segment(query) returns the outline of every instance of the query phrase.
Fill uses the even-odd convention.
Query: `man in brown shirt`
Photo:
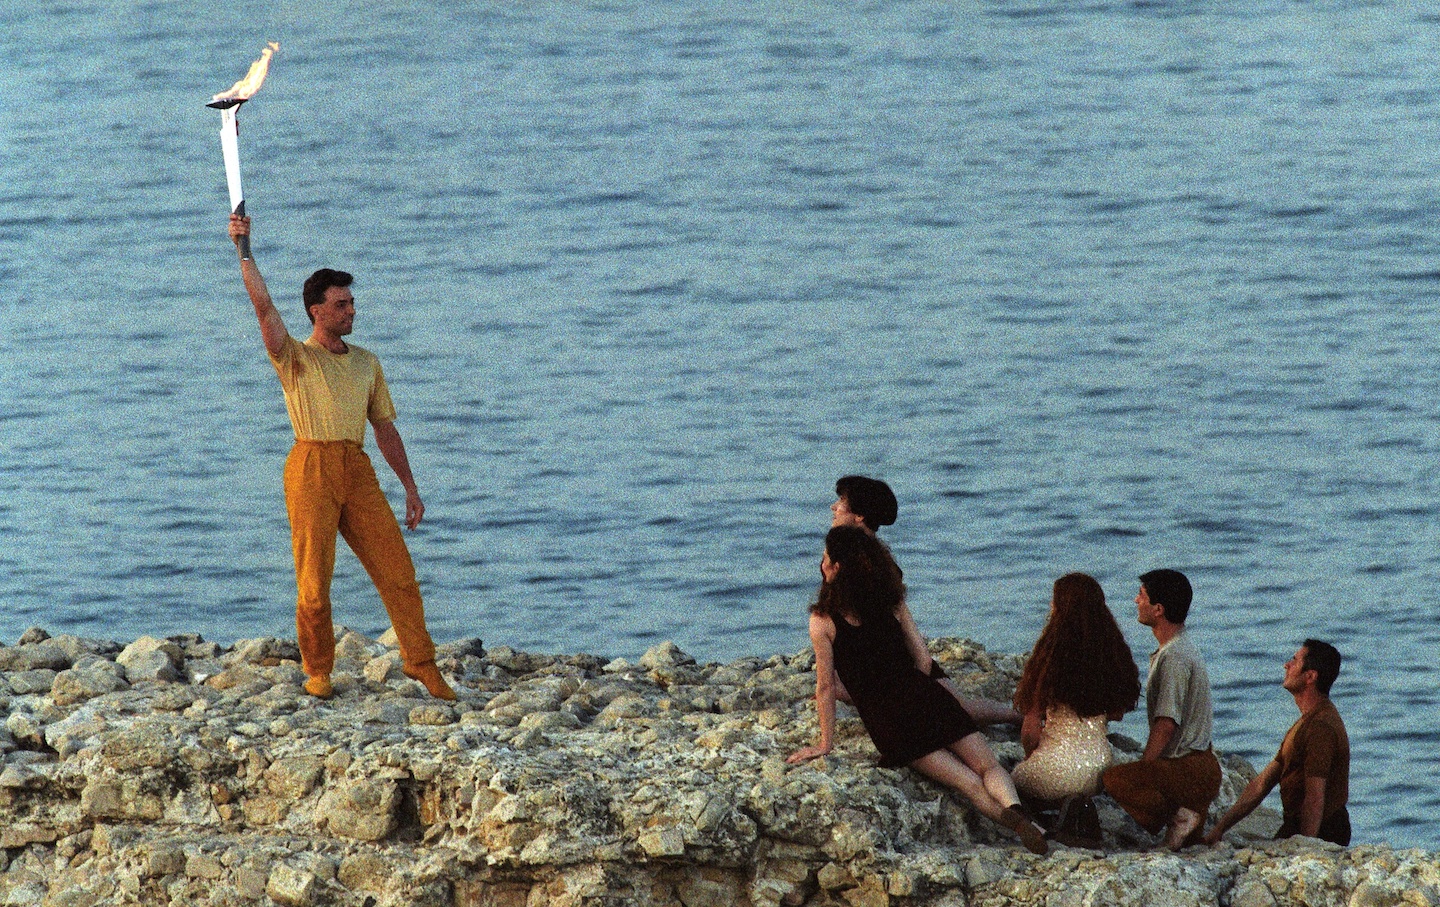
[[[1302,716],[1290,727],[1274,760],[1250,783],[1220,821],[1204,836],[1207,844],[1216,844],[1226,831],[1250,813],[1278,783],[1281,791],[1283,822],[1277,837],[1304,835],[1348,846],[1352,832],[1346,805],[1348,797],[1349,742],[1345,726],[1328,694],[1339,672],[1342,657],[1332,645],[1309,638],[1285,666],[1284,688],[1292,694]]]

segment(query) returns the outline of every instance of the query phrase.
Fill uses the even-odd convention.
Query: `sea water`
[[[667,638],[704,661],[800,650],[835,478],[855,471],[889,480],[901,500],[899,523],[883,532],[904,568],[921,629],[1023,653],[1040,632],[1053,579],[1073,569],[1099,577],[1142,665],[1155,641],[1133,618],[1137,574],[1160,565],[1185,569],[1198,591],[1190,622],[1215,684],[1217,746],[1264,764],[1295,714],[1280,667],[1307,635],[1335,642],[1347,659],[1334,696],[1351,730],[1355,840],[1435,847],[1440,791],[1436,526],[1440,328],[1436,135],[1440,119],[1440,18],[1409,2],[962,2],[952,3],[450,2],[423,11],[379,3],[74,0],[0,7],[0,638],[11,643],[28,626],[121,640],[190,631],[218,640],[293,633],[293,577],[279,476],[291,432],[228,241],[218,114],[202,105],[241,75],[269,39],[281,42],[267,85],[240,113],[240,150],[257,260],[293,332],[306,332],[298,285],[321,264],[356,272],[357,342],[381,354],[428,516],[410,539],[436,638],[482,637],[488,645],[630,657]],[[335,581],[336,622],[378,634],[386,619],[360,566],[344,552]],[[1143,713],[1117,727],[1143,739]]]

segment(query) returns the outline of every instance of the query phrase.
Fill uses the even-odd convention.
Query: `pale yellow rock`
[[[184,871],[187,876],[211,880],[220,879],[226,872],[220,860],[209,854],[197,854],[187,857],[185,864]]]
[[[397,822],[395,813],[400,801],[400,794],[394,782],[377,779],[357,779],[340,783],[326,790],[319,805],[319,814],[325,817],[331,832],[346,838],[362,841],[377,841],[383,839],[395,829]]]
[[[311,792],[319,782],[325,772],[325,758],[319,754],[278,758],[264,771],[265,787],[277,797],[287,800],[298,800]]]
[[[388,653],[369,660],[363,668],[363,676],[368,680],[374,683],[386,683],[399,681],[404,679],[401,657],[397,653]]]
[[[346,856],[339,865],[337,876],[340,883],[348,889],[361,892],[380,892],[385,890],[396,871],[396,866],[389,860],[375,853],[362,852]]]
[[[835,891],[854,887],[857,883],[855,878],[847,868],[834,862],[829,862],[820,868],[816,876],[816,880],[820,887],[828,891]]]
[[[641,834],[638,839],[639,846],[651,857],[662,857],[677,856],[683,854],[685,850],[684,836],[680,829],[672,827],[657,829],[652,829]]]
[[[408,723],[412,725],[435,727],[453,724],[459,719],[455,709],[447,705],[427,703],[413,708],[408,712]]]
[[[36,843],[51,843],[57,840],[59,834],[55,828],[46,823],[40,822],[27,821],[16,822],[0,830],[0,847],[7,848],[17,848]]]
[[[244,897],[250,900],[257,900],[266,896],[266,890],[268,882],[267,874],[254,867],[248,866],[239,866],[234,871],[234,878],[236,887]]]
[[[151,877],[171,875],[183,871],[186,863],[186,856],[183,848],[178,842],[160,842],[155,844],[150,848],[145,865],[147,875]]]
[[[890,897],[883,880],[876,876],[866,876],[854,887],[840,892],[844,901],[852,907],[889,907]],[[1045,907],[1052,907],[1048,903]]]
[[[219,907],[260,901],[349,907],[471,907],[803,905],[822,907],[1160,907],[1438,907],[1440,857],[1368,844],[1347,850],[1305,839],[1245,841],[1173,855],[1140,852],[1153,841],[1101,797],[1106,852],[1057,849],[1044,859],[1025,852],[1005,829],[977,816],[967,803],[908,770],[880,769],[859,720],[842,710],[836,750],[824,759],[788,767],[784,755],[815,740],[810,653],[715,665],[690,664],[674,647],[656,647],[646,667],[606,673],[604,658],[464,650],[441,669],[464,678],[464,704],[446,727],[412,722],[430,702],[408,681],[379,686],[357,679],[374,649],[359,639],[337,698],[321,703],[299,693],[293,642],[257,639],[230,651],[184,642],[186,680],[122,688],[78,701],[38,693],[12,703],[8,675],[0,669],[0,700],[10,711],[0,735],[0,838],[0,903],[80,904],[123,903]],[[934,646],[962,689],[1013,686],[1021,662],[958,640]],[[115,643],[92,650],[67,641],[72,670],[102,686],[117,677]],[[1223,790],[1232,796],[1254,770],[1222,754]],[[1003,760],[1019,758],[1018,743],[1001,737],[992,744]],[[1140,744],[1116,738],[1123,758],[1135,758]],[[15,656],[30,671],[56,669]]]
[[[309,907],[316,902],[318,881],[313,873],[293,868],[284,864],[274,866],[269,876],[266,888],[266,894],[275,901],[287,907]]]

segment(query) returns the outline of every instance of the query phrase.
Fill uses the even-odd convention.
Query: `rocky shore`
[[[1146,852],[1152,839],[1101,797],[1105,851],[1056,848],[1038,858],[952,796],[908,771],[880,769],[857,718],[842,718],[837,752],[807,765],[787,767],[783,756],[815,736],[810,652],[703,665],[666,643],[632,663],[586,655],[540,656],[468,640],[441,646],[439,665],[454,681],[460,702],[440,703],[402,674],[394,647],[349,631],[340,638],[333,700],[307,697],[293,641],[255,638],[225,648],[193,636],[116,643],[33,630],[0,654],[0,905],[353,905],[357,907],[539,907],[543,905],[847,905],[851,907],[1120,907],[1295,907],[1440,905],[1440,855],[1365,845],[1344,849],[1309,840],[1257,842],[1278,824],[1273,814],[1253,816],[1228,845],[1176,854]],[[1008,699],[1021,662],[959,639],[941,639],[931,649],[966,694]],[[1226,757],[1222,810],[1254,772],[1244,761]],[[992,742],[1007,765],[1021,756],[1013,731],[1000,729]],[[1138,744],[1116,736],[1120,758],[1134,758]]]

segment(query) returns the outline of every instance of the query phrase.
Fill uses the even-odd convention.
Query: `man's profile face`
[[[1305,684],[1304,676],[1305,672],[1304,663],[1308,653],[1306,647],[1302,646],[1284,665],[1284,679],[1281,685],[1288,691],[1294,693],[1304,688]]]
[[[1138,622],[1145,626],[1155,626],[1155,613],[1157,606],[1151,602],[1147,589],[1142,583],[1135,599]]]
[[[352,331],[355,311],[353,294],[348,287],[332,287],[326,289],[321,303],[312,307],[311,313],[314,317],[316,326],[326,332],[338,336],[348,335]]]

